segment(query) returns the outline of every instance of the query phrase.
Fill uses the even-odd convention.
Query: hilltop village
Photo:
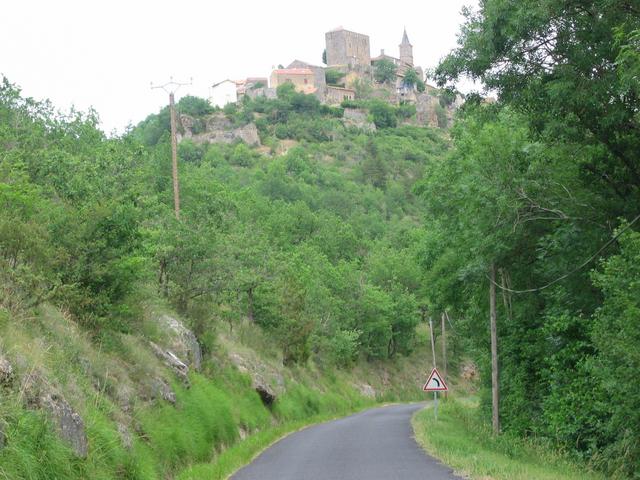
[[[406,103],[414,104],[416,108],[415,123],[441,128],[464,101],[460,96],[444,101],[440,91],[426,83],[424,69],[414,64],[413,48],[405,28],[402,36],[397,57],[386,54],[383,49],[378,56],[371,57],[369,36],[340,27],[325,34],[324,66],[315,65],[301,60],[295,60],[285,67],[281,65],[273,70],[269,77],[251,77],[241,80],[226,79],[212,85],[210,89],[209,102],[214,106],[220,107],[240,101],[246,96],[253,98],[260,96],[276,98],[277,87],[289,81],[300,92],[314,95],[323,103],[329,105],[341,105],[344,101],[374,98],[384,100],[395,105]]]

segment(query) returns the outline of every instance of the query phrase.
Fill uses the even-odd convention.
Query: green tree
[[[344,78],[345,74],[338,70],[329,68],[324,71],[327,85],[339,85],[342,79]]]
[[[389,83],[395,80],[397,71],[397,68],[393,61],[386,59],[382,59],[374,63],[373,74],[375,79],[379,83]]]

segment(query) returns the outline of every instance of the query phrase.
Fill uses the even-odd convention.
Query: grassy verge
[[[228,478],[239,469],[248,464],[267,448],[286,436],[309,426],[338,418],[356,412],[346,412],[342,415],[318,415],[305,420],[292,422],[273,427],[250,436],[243,441],[222,452],[213,462],[194,465],[188,468],[175,478],[178,480],[223,480]],[[357,411],[376,406],[373,404],[366,407],[360,407]]]
[[[587,471],[586,467],[572,462],[559,453],[545,447],[505,434],[493,436],[489,426],[479,420],[477,403],[451,400],[439,407],[437,423],[431,409],[422,410],[413,417],[413,425],[416,438],[426,451],[452,467],[455,471],[477,480],[604,480],[604,476]]]

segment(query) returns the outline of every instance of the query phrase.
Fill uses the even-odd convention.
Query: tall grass
[[[593,472],[587,471],[587,467],[573,462],[548,446],[505,434],[493,435],[490,426],[480,419],[477,404],[464,402],[451,400],[441,403],[436,422],[432,408],[426,409],[416,414],[413,420],[414,430],[418,441],[428,452],[471,479],[488,480],[604,480],[603,476]]]

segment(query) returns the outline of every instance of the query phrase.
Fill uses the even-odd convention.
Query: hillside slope
[[[191,119],[191,131],[206,130],[207,118],[224,116],[233,129],[255,124],[262,148],[239,141],[212,144],[184,138],[179,147],[182,218],[174,219],[167,114],[153,115],[121,138],[107,138],[98,128],[94,113],[59,114],[48,104],[22,98],[18,89],[5,80],[0,91],[0,281],[0,475],[11,479],[78,478],[173,478],[190,465],[207,464],[249,434],[349,412],[377,401],[419,398],[427,348],[424,326],[426,291],[414,259],[422,234],[418,200],[411,189],[430,161],[448,148],[442,132],[408,125],[398,126],[408,112],[383,104],[360,105],[378,129],[345,123],[342,109],[322,107],[314,98],[283,89],[278,100],[258,100],[215,113],[200,99],[186,98],[179,104],[184,120]]]

